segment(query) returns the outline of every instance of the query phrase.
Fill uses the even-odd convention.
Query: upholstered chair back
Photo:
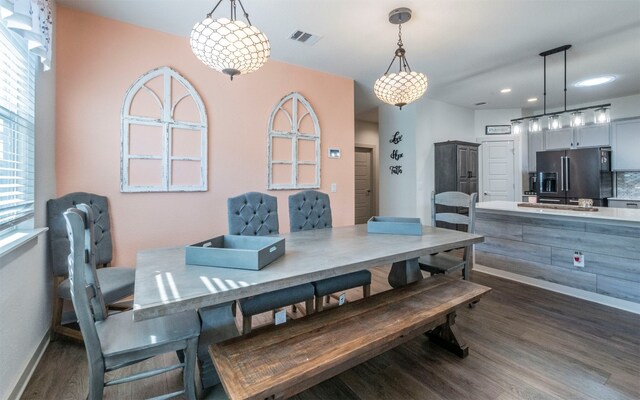
[[[279,227],[277,205],[277,198],[269,195],[257,192],[249,192],[238,196],[229,198],[227,202],[228,208],[228,222],[229,234],[234,235],[257,236],[261,236],[279,233]]]
[[[294,232],[298,231],[328,228],[332,228],[332,218],[329,195],[313,190],[307,190],[291,195],[288,200],[289,204],[290,230]]]
[[[52,199],[47,202],[48,235],[51,261],[54,276],[66,276],[68,272],[68,258],[70,250],[69,238],[63,213],[68,209],[84,203],[91,207],[93,216],[96,265],[109,264],[112,260],[113,247],[107,197],[85,192],[77,192],[68,194],[57,199]]]

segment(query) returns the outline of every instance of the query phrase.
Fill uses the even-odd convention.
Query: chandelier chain
[[[403,45],[402,38],[402,34],[401,30],[402,24],[399,24],[398,27],[399,28],[398,39],[397,45],[400,47],[404,46]]]
[[[218,2],[211,11],[207,14],[207,18],[212,18],[212,16],[215,11],[218,7],[222,1],[223,0],[219,0]]]
[[[241,1],[242,0],[238,0],[238,4],[239,3],[242,10],[245,18],[250,26],[251,24],[252,26],[250,19],[249,20],[249,15],[246,11]]]

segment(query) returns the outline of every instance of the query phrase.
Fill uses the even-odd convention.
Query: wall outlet
[[[573,265],[576,267],[580,268],[584,268],[585,264],[585,257],[583,253],[579,251],[575,251],[573,257]]]
[[[275,313],[275,325],[279,325],[285,323],[286,321],[286,309],[283,309]]]
[[[339,306],[342,306],[346,301],[346,295],[347,294],[344,293],[340,294],[338,301]]]

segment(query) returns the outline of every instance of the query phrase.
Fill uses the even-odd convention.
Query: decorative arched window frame
[[[208,125],[205,107],[201,97],[189,81],[176,71],[167,66],[157,68],[146,73],[136,80],[132,86],[127,90],[121,113],[121,192],[170,192],[203,191],[208,190],[207,171],[207,139]],[[130,154],[130,129],[132,125],[136,125],[160,127],[162,131],[162,148],[161,155],[137,154]],[[130,172],[130,160],[160,160],[162,167],[161,185],[133,185],[129,184]],[[200,157],[184,156],[173,156],[172,151],[172,137],[174,129],[200,131]],[[172,165],[173,161],[200,161],[200,167],[199,184],[191,185],[172,185]],[[146,90],[153,97],[160,108],[160,118],[130,115],[133,100],[140,90]],[[174,113],[179,103],[188,97],[192,97],[199,114],[199,122],[193,122],[174,120]],[[146,84],[158,76],[163,76],[163,90],[162,99]],[[172,102],[172,80],[177,81],[187,91],[183,96]]]
[[[320,188],[320,163],[321,159],[320,146],[320,139],[321,133],[318,119],[313,108],[307,100],[299,92],[292,92],[281,99],[274,108],[270,116],[268,126],[268,189],[272,190],[289,189],[315,189]],[[274,138],[288,139],[291,140],[291,160],[273,160],[273,142]],[[305,141],[313,141],[315,150],[315,161],[298,161],[298,144],[300,140]],[[288,183],[273,183],[273,166],[278,164],[291,165],[291,181]],[[314,182],[304,184],[298,183],[298,165],[315,165],[315,177]],[[288,131],[275,130],[274,126],[274,122],[279,112],[283,112],[289,122],[290,128]],[[300,132],[301,123],[305,117],[311,117],[314,129],[314,133],[304,132]],[[283,107],[288,101],[292,101],[291,108],[291,114]],[[301,116],[299,106],[300,102],[304,107],[305,111]]]

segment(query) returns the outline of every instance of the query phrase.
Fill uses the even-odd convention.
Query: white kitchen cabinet
[[[640,118],[623,120],[612,122],[612,170],[617,171],[640,171]]]
[[[536,172],[536,152],[544,150],[544,140],[542,132],[528,132],[528,172]]]
[[[574,129],[575,133],[574,142],[576,148],[591,147],[601,147],[610,145],[610,124],[595,124],[593,125],[588,125],[580,127]]]
[[[545,150],[554,150],[569,149],[610,146],[610,124],[596,124],[573,128],[569,127],[555,130],[543,130]]]
[[[628,208],[639,209],[640,207],[640,201],[628,200],[608,200],[608,207],[613,208]]]
[[[544,142],[544,146],[545,150],[549,150],[568,149],[573,147],[574,143],[574,128],[561,128],[563,129],[547,130],[543,130]]]

